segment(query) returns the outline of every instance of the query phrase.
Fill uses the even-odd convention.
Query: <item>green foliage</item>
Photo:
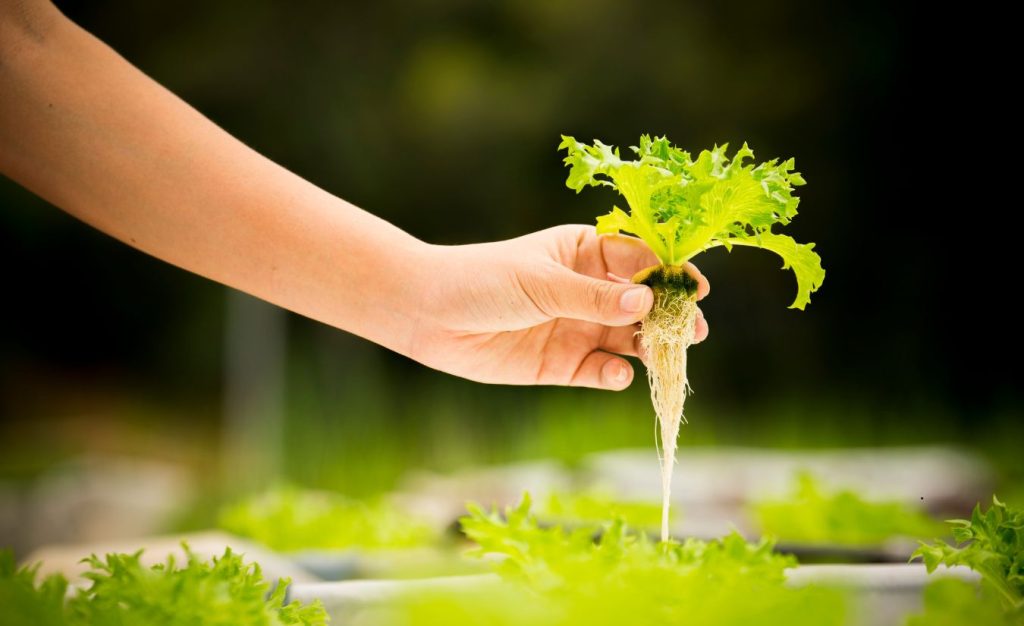
[[[64,600],[68,585],[66,579],[58,575],[48,577],[37,585],[36,580],[39,565],[18,568],[12,552],[8,550],[0,550],[0,625],[19,625],[60,626],[66,623],[64,612]]]
[[[719,540],[706,542],[690,539],[684,542],[654,542],[645,534],[631,531],[621,519],[602,525],[587,525],[568,530],[560,526],[541,527],[531,512],[531,500],[527,494],[517,506],[507,508],[504,515],[470,504],[470,514],[460,520],[464,533],[478,545],[478,554],[502,555],[502,569],[513,578],[527,579],[536,587],[559,586],[584,578],[598,576],[615,579],[626,573],[632,579],[648,574],[656,578],[663,572],[688,573],[699,568],[704,577],[728,577],[748,574],[765,582],[782,582],[784,568],[796,566],[794,557],[773,553],[774,542],[766,538],[753,545],[735,532]]]
[[[943,578],[931,582],[924,588],[924,612],[908,618],[905,626],[1020,626],[1024,621],[1020,616],[1016,619],[1002,607],[999,598],[987,588],[954,578]]]
[[[226,530],[255,540],[275,550],[292,551],[305,549],[392,548],[421,546],[437,542],[438,532],[422,521],[383,501],[369,503],[349,499],[336,493],[308,490],[285,486],[225,507],[219,517],[220,526]]]
[[[942,533],[944,527],[922,511],[901,502],[869,502],[852,490],[841,490],[834,493],[826,493],[818,481],[810,474],[802,473],[798,475],[794,496],[785,500],[760,502],[754,506],[753,511],[762,531],[785,541],[808,543],[858,546],[877,545],[896,538],[905,537],[914,538],[935,536]]]
[[[1001,598],[1006,610],[1024,623],[1024,509],[1010,508],[993,496],[993,505],[983,513],[979,505],[975,506],[970,520],[950,520],[956,545],[940,541],[930,544],[922,543],[911,558],[921,557],[930,573],[940,566],[966,565],[981,575],[983,583]]]
[[[618,149],[595,140],[593,145],[584,144],[569,136],[563,136],[559,148],[568,151],[564,161],[571,168],[565,184],[578,192],[585,186],[607,186],[617,189],[625,198],[630,209],[628,213],[617,207],[597,220],[598,233],[631,233],[643,239],[665,265],[679,265],[701,252],[716,246],[757,246],[776,253],[783,259],[783,269],[791,268],[796,276],[799,291],[791,307],[802,309],[809,303],[811,293],[819,288],[825,274],[813,244],[798,244],[791,237],[771,232],[773,224],[786,225],[796,216],[799,199],[793,195],[793,187],[805,184],[792,159],[781,162],[775,159],[755,165],[744,162],[755,157],[746,144],[730,158],[724,145],[701,151],[694,160],[689,153],[670,144],[666,138],[642,135],[638,146],[630,147],[637,154],[637,160],[622,160]]]
[[[771,540],[749,543],[736,533],[712,542],[695,541],[656,543],[643,534],[633,532],[621,521],[570,529],[540,526],[530,511],[531,505],[528,495],[518,506],[510,507],[502,514],[471,505],[470,514],[461,520],[465,533],[479,545],[475,553],[495,559],[504,583],[478,590],[447,593],[415,598],[382,623],[401,623],[415,626],[440,623],[500,626],[529,624],[543,626],[647,624],[757,625],[768,624],[836,626],[845,622],[845,602],[837,591],[812,588],[788,588],[784,583],[784,570],[796,564],[794,558],[773,553]]]
[[[260,624],[272,625],[303,624],[326,624],[326,615],[319,604],[302,607],[297,601],[282,607],[289,579],[281,580],[268,599],[269,585],[263,579],[261,569],[257,564],[244,562],[241,556],[227,549],[223,555],[207,563],[186,548],[187,562],[184,567],[178,567],[172,554],[164,564],[146,567],[140,563],[141,550],[133,554],[108,554],[103,560],[93,555],[86,560],[93,568],[86,576],[93,584],[69,601],[69,611],[80,624],[203,624],[207,625]]]
[[[60,576],[52,576],[35,585],[37,567],[15,568],[10,552],[0,556],[0,624],[27,624],[81,626],[163,625],[230,626],[239,624],[275,626],[327,624],[327,616],[319,602],[304,606],[296,602],[283,605],[289,580],[282,579],[271,594],[258,565],[244,562],[241,556],[227,549],[223,555],[207,563],[186,548],[187,563],[179,568],[172,556],[164,563],[147,568],[140,563],[141,550],[133,554],[108,554],[103,560],[94,555],[84,560],[92,567],[84,576],[92,583],[64,603],[67,581]]]
[[[584,522],[597,523],[611,519],[621,519],[630,526],[638,529],[659,528],[661,521],[661,507],[659,503],[632,501],[623,501],[599,492],[582,493],[551,493],[538,512],[542,518],[572,524]]]

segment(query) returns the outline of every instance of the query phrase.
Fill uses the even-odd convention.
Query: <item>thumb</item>
[[[613,326],[624,326],[637,322],[647,314],[653,305],[653,294],[649,287],[642,285],[626,284],[594,278],[577,273],[567,268],[547,276],[545,280],[526,282],[527,293],[538,307],[549,316],[575,319]]]

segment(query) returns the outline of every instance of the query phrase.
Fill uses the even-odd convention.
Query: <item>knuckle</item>
[[[553,269],[543,266],[529,268],[526,272],[516,272],[515,277],[525,295],[543,315],[553,317],[558,309],[558,301],[560,290],[557,285],[557,278]]]
[[[612,283],[604,283],[595,280],[587,281],[587,285],[585,290],[586,302],[590,306],[592,310],[606,312],[613,312],[615,308],[613,304],[615,289]]]

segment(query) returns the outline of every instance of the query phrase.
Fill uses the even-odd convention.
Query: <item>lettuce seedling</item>
[[[459,520],[463,531],[477,546],[478,556],[501,556],[501,572],[512,579],[525,580],[538,589],[573,585],[577,580],[607,577],[617,580],[623,577],[649,575],[653,578],[675,574],[689,574],[699,569],[703,578],[728,578],[749,576],[762,582],[783,583],[785,569],[798,565],[794,556],[774,553],[774,540],[766,537],[755,543],[748,543],[736,530],[722,538],[708,542],[692,539],[658,543],[650,541],[646,533],[634,531],[620,518],[607,522],[576,525],[570,530],[559,525],[543,527],[532,512],[532,502],[529,494],[525,494],[519,504],[505,509],[504,514],[472,504],[468,505],[469,514]]]
[[[361,502],[330,491],[309,490],[291,486],[279,486],[261,494],[244,499],[223,508],[219,516],[219,526],[237,535],[253,539],[272,549],[285,552],[309,549],[382,548],[404,548],[436,544],[440,533],[422,520],[384,501]]]
[[[37,566],[16,568],[11,553],[0,553],[0,623],[52,626],[92,626],[138,624],[157,626],[186,625],[232,626],[238,624],[273,626],[315,626],[327,624],[328,618],[319,601],[304,606],[296,601],[284,605],[289,579],[282,579],[271,592],[258,564],[244,562],[242,556],[227,549],[221,557],[206,562],[186,548],[187,563],[179,567],[172,555],[163,563],[148,568],[140,562],[141,550],[132,554],[108,554],[102,559],[94,555],[84,560],[92,567],[84,576],[91,583],[64,602],[68,583],[61,575],[51,575],[36,585]]]
[[[753,505],[752,511],[763,533],[772,535],[781,541],[852,546],[877,546],[897,538],[916,538],[942,535],[943,525],[920,509],[899,501],[869,501],[853,490],[845,489],[827,493],[822,484],[809,473],[802,472],[797,475],[793,496],[780,500],[764,500]]]
[[[628,624],[727,626],[770,624],[793,626],[839,626],[846,623],[846,599],[840,590],[788,586],[784,571],[796,564],[795,558],[775,553],[770,539],[750,543],[735,533],[714,541],[654,542],[643,532],[634,532],[619,519],[569,529],[538,523],[527,496],[520,504],[500,512],[471,505],[470,514],[461,520],[463,530],[477,545],[476,553],[495,565],[502,581],[475,588],[452,588],[410,598],[374,624],[477,626],[617,626]]]
[[[813,244],[800,244],[788,236],[772,232],[773,226],[785,226],[796,216],[799,199],[793,195],[793,188],[805,184],[792,159],[780,162],[776,159],[753,165],[754,152],[745,144],[730,158],[724,145],[701,151],[696,158],[671,144],[665,137],[653,138],[644,134],[632,149],[638,158],[625,161],[618,149],[595,140],[592,146],[563,135],[559,149],[568,151],[564,161],[570,169],[566,185],[578,192],[587,186],[612,186],[627,200],[628,212],[614,206],[611,212],[597,219],[598,234],[631,233],[644,241],[661,262],[632,276],[632,281],[650,286],[655,294],[654,307],[641,324],[641,345],[645,354],[652,400],[660,425],[663,501],[662,540],[668,539],[669,494],[676,442],[688,388],[686,349],[692,344],[697,316],[697,281],[685,271],[684,264],[701,252],[716,247],[752,246],[775,252],[796,275],[797,295],[790,308],[804,309],[826,275]]]
[[[956,545],[938,541],[932,544],[922,543],[911,559],[921,558],[931,573],[940,565],[966,565],[981,575],[983,585],[1000,597],[1007,614],[1024,625],[1024,510],[1009,507],[993,496],[993,505],[983,513],[979,505],[975,507],[969,520],[961,519],[949,520]]]

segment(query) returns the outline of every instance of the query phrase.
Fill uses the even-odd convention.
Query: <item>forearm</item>
[[[428,247],[397,228],[327,193],[255,153],[129,64],[105,45],[64,18],[48,3],[27,3],[0,19],[0,171],[63,209],[124,242],[181,267],[406,353],[419,306],[415,304],[422,258]],[[10,16],[20,12],[23,23]]]

